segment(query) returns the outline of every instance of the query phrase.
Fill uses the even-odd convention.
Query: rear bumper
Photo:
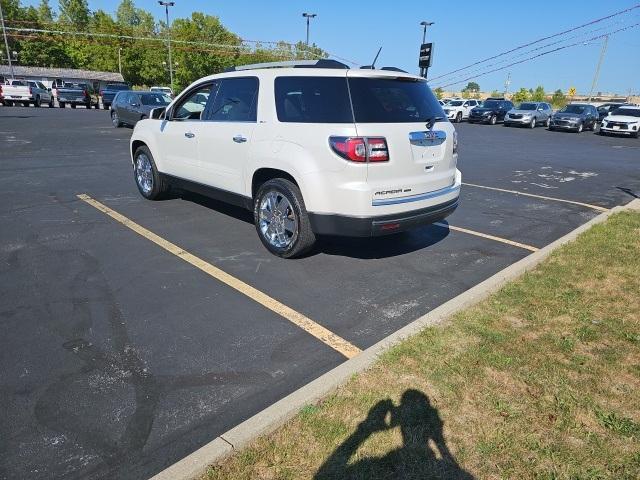
[[[318,214],[309,212],[309,217],[312,229],[316,234],[358,237],[369,237],[385,235],[401,232],[442,220],[452,213],[457,208],[459,197],[437,205],[417,210],[390,215],[370,217],[355,217],[332,214]]]

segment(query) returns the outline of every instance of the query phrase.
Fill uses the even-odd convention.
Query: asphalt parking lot
[[[640,140],[558,132],[464,124],[458,125],[463,183],[460,208],[444,223],[397,236],[368,240],[325,238],[309,257],[285,261],[269,254],[261,245],[247,212],[190,194],[155,203],[144,200],[135,189],[127,150],[131,129],[113,129],[106,111],[0,107],[0,282],[2,334],[0,342],[0,478],[58,479],[143,478],[153,475],[269,405],[344,361],[346,357],[293,323],[157,245],[77,197],[82,193],[303,315],[363,350],[425,313],[613,206],[624,204],[640,194]]]

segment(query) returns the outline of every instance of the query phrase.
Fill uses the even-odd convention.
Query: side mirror
[[[150,118],[153,119],[164,119],[166,114],[166,107],[158,107],[160,108],[155,108],[150,111]]]

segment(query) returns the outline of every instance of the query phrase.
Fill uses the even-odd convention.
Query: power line
[[[636,9],[640,8],[640,4],[636,4],[636,5],[604,17],[599,18],[578,26],[532,41],[495,55],[475,62],[471,64],[446,73],[431,79],[432,82],[455,73],[459,72],[480,64],[517,51],[530,46],[550,39],[555,38],[580,29],[629,12]]]
[[[438,85],[437,88],[444,88],[462,83],[483,76],[512,67],[512,66],[527,62],[540,57],[568,48],[583,44],[586,41],[581,41],[568,45],[559,47],[527,58],[519,61],[514,62],[502,67],[497,68],[468,77],[462,80],[442,85]],[[640,21],[632,25],[588,39],[587,42],[601,39],[611,35],[634,28],[640,25]]]

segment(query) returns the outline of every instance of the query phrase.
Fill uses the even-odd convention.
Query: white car
[[[444,112],[449,120],[459,123],[464,119],[468,119],[471,109],[475,107],[479,106],[479,101],[472,99],[467,100],[451,100],[448,104],[444,106]]]
[[[50,108],[54,106],[53,96],[50,89],[40,82],[27,80],[7,80],[2,87],[5,105],[10,106],[20,103],[26,107],[32,104],[36,107],[47,104]]]
[[[174,95],[173,91],[170,87],[156,86],[152,86],[151,88],[150,86],[150,91],[155,92],[163,93],[167,95],[173,99]]]
[[[635,138],[639,138],[640,128],[640,106],[624,106],[614,110],[605,117],[601,123],[599,132],[603,135],[609,134],[624,135],[629,135]]]
[[[457,137],[454,127],[444,119],[442,109],[423,78],[399,71],[352,69],[334,60],[308,60],[237,67],[227,72],[202,78],[189,86],[166,108],[152,110],[150,118],[138,122],[132,134],[130,146],[135,181],[140,192],[147,199],[158,199],[173,186],[198,192],[252,210],[258,236],[269,251],[284,258],[299,256],[309,250],[320,234],[368,237],[395,233],[443,219],[457,208],[462,176],[457,168]]]

